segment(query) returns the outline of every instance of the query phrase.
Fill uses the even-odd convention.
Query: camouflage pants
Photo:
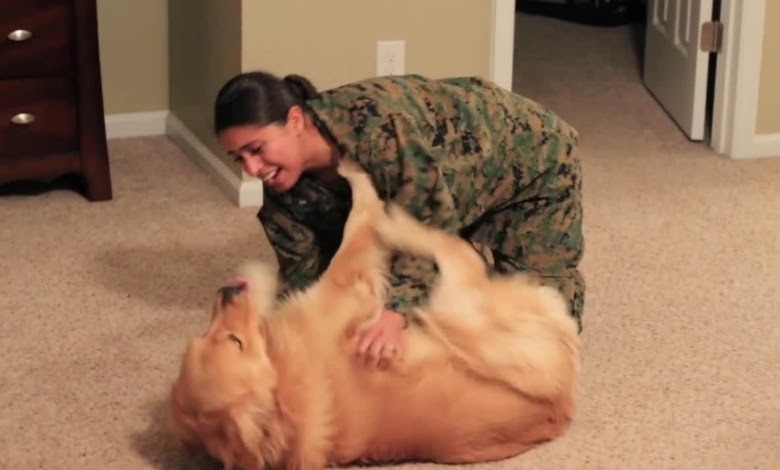
[[[461,234],[474,245],[498,273],[529,272],[538,276],[542,283],[558,289],[568,301],[570,314],[576,319],[581,332],[584,306],[585,281],[578,268],[583,252],[581,174],[581,165],[576,147],[559,157],[557,167],[552,167],[535,179],[533,183],[517,193],[518,197],[491,213],[484,222]]]
[[[581,167],[576,147],[571,147],[565,152],[558,152],[555,159],[557,163],[541,172],[515,193],[515,197],[488,212],[476,223],[460,231],[460,236],[469,241],[495,271],[500,273],[519,272],[529,272],[539,278],[543,284],[556,288],[563,294],[569,305],[571,314],[576,320],[581,332],[584,305],[585,281],[578,268],[583,252],[581,177]],[[434,281],[436,270],[432,264],[418,258],[407,257],[394,260],[394,267],[407,274],[407,287],[425,291]]]
[[[553,287],[560,291],[570,306],[570,313],[577,321],[579,331],[582,331],[582,318],[584,302],[585,280],[576,267],[571,267],[552,273],[541,270],[538,266],[534,268],[517,258],[512,257],[500,252],[495,252],[484,242],[475,242],[470,242],[485,261],[489,271],[499,273],[523,272],[530,273],[543,284]],[[489,234],[484,238],[490,238]]]

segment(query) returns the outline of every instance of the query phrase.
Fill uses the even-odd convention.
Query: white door
[[[699,37],[702,24],[712,20],[713,0],[648,0],[648,7],[643,77],[644,84],[684,132],[693,140],[703,140],[704,136],[709,54],[699,48]]]

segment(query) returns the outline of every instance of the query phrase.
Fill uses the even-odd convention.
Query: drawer
[[[73,10],[72,1],[56,0],[1,0],[0,5],[0,79],[13,78],[22,78],[65,73],[71,68],[73,61]],[[11,34],[15,32],[22,34]]]
[[[76,97],[73,82],[67,78],[50,78],[0,81],[0,159],[19,158],[32,155],[76,151],[79,147]],[[28,123],[13,123],[15,117],[23,114],[30,114],[34,119]]]

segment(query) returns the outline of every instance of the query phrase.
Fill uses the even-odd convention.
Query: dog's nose
[[[219,293],[221,297],[223,304],[225,304],[229,302],[244,289],[244,285],[234,285],[230,286],[225,286],[219,289]]]

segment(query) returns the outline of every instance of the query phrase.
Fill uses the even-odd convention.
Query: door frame
[[[757,134],[756,127],[760,74],[765,20],[766,0],[721,0],[720,21],[723,25],[722,45],[716,61],[713,113],[707,144],[717,152],[733,159],[780,156],[780,133]],[[489,78],[502,87],[512,90],[513,72],[515,13],[515,0],[492,0],[491,13]]]
[[[498,85],[508,90],[512,89],[515,28],[515,0],[492,0],[491,7],[490,49],[489,68],[489,79]]]
[[[780,156],[780,133],[758,134],[756,130],[761,66],[765,19],[766,0],[721,0],[721,16],[720,21],[723,25],[722,49],[718,54],[717,61],[710,146],[717,152],[734,159],[739,159],[774,156]]]

